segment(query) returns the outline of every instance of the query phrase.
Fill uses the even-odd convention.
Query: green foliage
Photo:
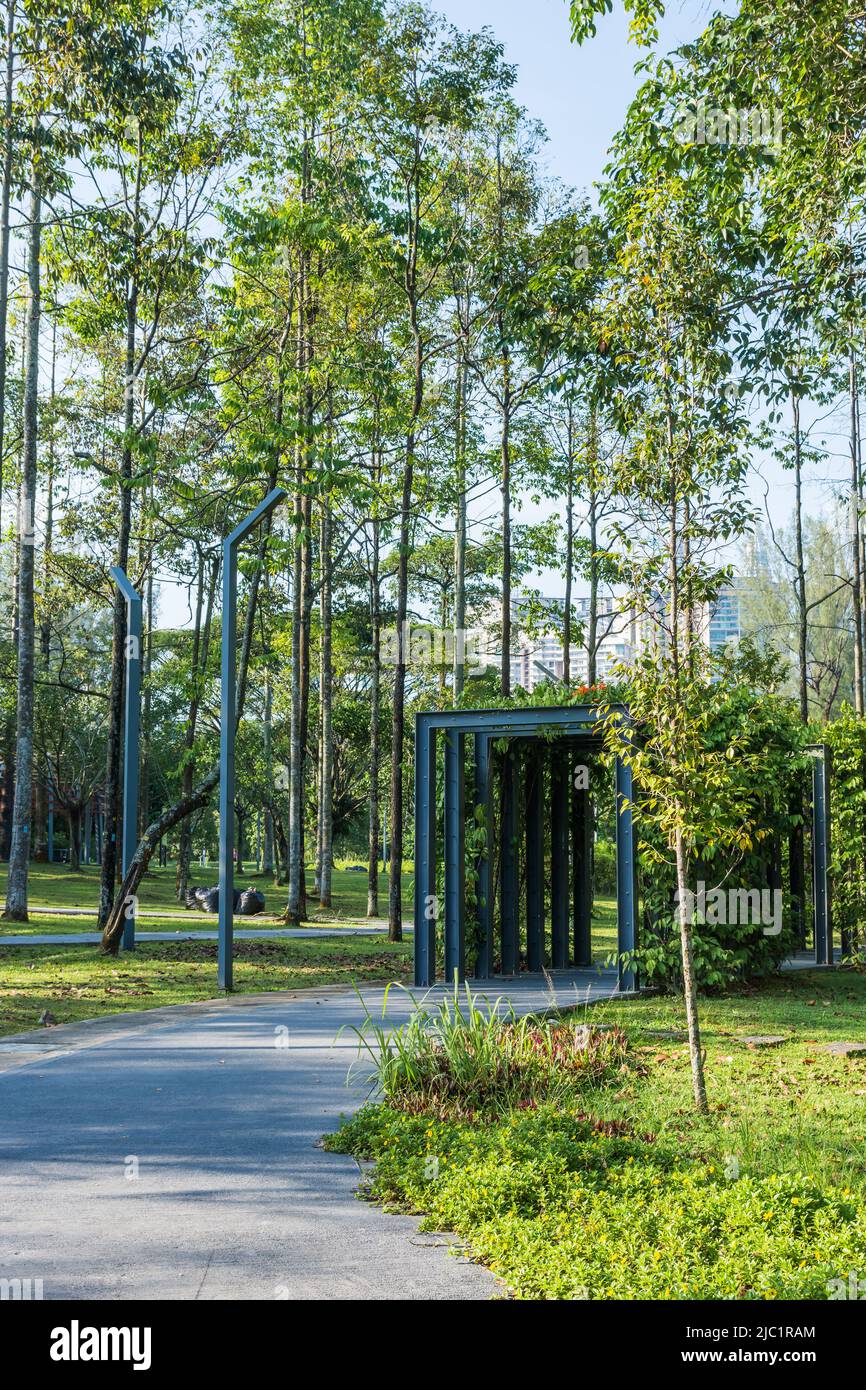
[[[828,1281],[862,1267],[866,1258],[866,1221],[862,1209],[839,1191],[827,1190],[801,1175],[743,1176],[733,1181],[716,1164],[682,1161],[672,1145],[636,1134],[627,1123],[590,1119],[576,1097],[570,1109],[545,1102],[536,1109],[514,1110],[495,1123],[481,1124],[426,1114],[410,1115],[386,1105],[361,1110],[326,1147],[377,1160],[369,1193],[387,1207],[423,1213],[423,1229],[454,1231],[469,1244],[472,1254],[501,1276],[520,1299],[827,1299]]]
[[[781,848],[791,830],[803,821],[793,796],[810,766],[802,750],[808,737],[791,702],[777,695],[772,687],[778,675],[773,664],[745,645],[739,654],[697,658],[691,673],[680,673],[678,696],[675,700],[667,661],[639,664],[624,696],[630,714],[627,721],[610,712],[605,733],[608,756],[619,754],[632,768],[636,786],[632,808],[636,829],[646,911],[637,962],[648,982],[679,988],[681,981],[679,928],[673,902],[677,890],[674,843],[678,828],[686,844],[690,891],[701,880],[711,889],[772,889],[781,870]],[[722,988],[736,979],[765,974],[776,968],[794,946],[792,905],[789,897],[780,934],[766,934],[760,922],[693,921],[696,976],[702,988]]]
[[[630,19],[629,27],[630,35],[639,44],[650,44],[657,36],[657,21],[665,12],[663,0],[624,0],[624,8]],[[614,0],[570,0],[572,36],[576,42],[581,43],[597,34],[597,18],[614,10]]]
[[[480,1007],[467,987],[464,999],[455,986],[453,1000],[446,998],[435,1010],[416,1008],[407,1024],[395,1029],[386,1025],[387,991],[380,1022],[367,1011],[365,1021],[356,1031],[360,1045],[374,1065],[370,1078],[393,1107],[412,1113],[424,1111],[472,1117],[476,1112],[538,1104],[565,1089],[600,1083],[626,1064],[626,1038],[620,1030],[598,1031],[586,1024],[518,1018],[511,1007],[500,1002]]]

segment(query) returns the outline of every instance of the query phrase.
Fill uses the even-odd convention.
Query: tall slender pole
[[[223,544],[223,595],[222,620],[219,833],[219,860],[218,987],[229,992],[233,987],[232,952],[233,947],[235,752],[237,707],[236,676],[237,605],[237,552],[241,541],[288,495],[283,488],[274,488],[264,499],[226,538]]]
[[[125,659],[125,683],[123,805],[122,874],[125,880],[137,845],[139,781],[140,707],[142,618],[142,600],[121,567],[113,566],[110,573],[126,602],[127,614],[127,629]],[[130,951],[135,949],[135,933],[136,901],[134,897],[128,902],[122,942],[123,948]]]

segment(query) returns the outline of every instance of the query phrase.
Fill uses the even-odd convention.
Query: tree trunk
[[[688,876],[687,854],[680,823],[675,832],[675,850],[682,971],[694,1097],[697,1108],[702,1114],[708,1111],[704,1074],[692,946],[692,925],[689,919]],[[681,669],[680,589],[681,539],[678,524],[679,493],[677,465],[674,454],[673,416],[668,399],[666,414],[668,465],[670,470],[668,555],[672,677],[676,688],[680,689]],[[668,384],[666,379],[665,388],[667,397]]]
[[[457,500],[455,527],[453,696],[455,704],[459,703],[465,684],[467,506],[466,475],[466,434],[467,370],[464,332],[462,321],[458,345],[456,404],[456,438],[455,461]],[[458,317],[462,314],[458,298]]]
[[[588,519],[589,523],[589,589],[587,639],[587,683],[591,686],[596,684],[598,677],[597,664],[599,640],[598,635],[598,605],[600,581],[598,551],[598,516],[599,504],[597,482],[597,442],[596,421],[594,412],[590,416],[589,451]]]
[[[400,536],[397,575],[396,625],[398,636],[393,702],[390,793],[391,833],[389,868],[389,940],[402,941],[403,791],[403,757],[405,722],[405,697],[406,655],[403,637],[408,609],[408,566],[416,442],[415,427],[420,414],[423,400],[423,349],[417,323],[417,307],[413,302],[411,307],[412,323],[415,342],[415,367],[413,401],[409,430],[407,434],[400,517]]]
[[[563,683],[570,685],[571,675],[572,605],[574,547],[574,436],[573,403],[569,399],[568,406],[567,429],[567,470],[566,525],[565,585],[563,631]]]
[[[220,767],[216,764],[189,797],[179,801],[148,827],[139,843],[113,904],[102,935],[102,951],[116,956],[120,945],[130,899],[135,896],[148,868],[152,856],[164,835],[182,820],[207,804],[213,791],[219,783]]]
[[[500,448],[501,466],[502,520],[502,593],[501,626],[502,649],[501,660],[501,683],[502,695],[506,697],[511,694],[511,638],[512,572],[511,535],[511,469],[510,446],[511,391],[510,378],[510,360],[507,345],[503,344],[502,367],[502,415]]]
[[[379,800],[380,750],[381,653],[380,576],[380,523],[377,515],[379,486],[381,481],[381,456],[377,455],[373,476],[374,482],[374,498],[372,524],[372,547],[370,585],[370,602],[372,641],[372,664],[371,687],[369,799],[368,844],[368,894],[367,917],[378,917],[379,913],[379,848],[380,826]]]
[[[67,809],[67,818],[70,846],[69,870],[74,873],[81,870],[81,840],[82,810],[80,802],[74,802]]]
[[[118,588],[115,592],[105,791],[105,824],[103,837],[98,927],[104,931],[112,910],[118,864],[118,834],[120,794],[121,740],[126,639],[126,602]],[[139,287],[138,278],[140,227],[141,151],[141,131],[139,127],[133,210],[134,267],[127,286],[124,394],[124,436],[119,483],[120,518],[115,564],[126,572],[128,564],[132,513],[132,436],[135,422],[136,338]]]
[[[678,829],[676,833],[676,867],[678,890],[678,903],[684,995],[686,1009],[693,1090],[696,1107],[703,1114],[709,1113],[705,1082],[692,947],[692,928],[688,913],[687,859],[682,834]]]
[[[5,918],[22,922],[28,921],[28,882],[31,828],[34,737],[35,616],[34,593],[35,552],[35,512],[37,484],[39,347],[40,316],[41,186],[38,124],[34,122],[33,156],[31,161],[27,242],[29,298],[26,317],[22,468],[19,493],[18,617],[15,782]]]
[[[4,96],[4,147],[2,185],[0,193],[0,536],[2,536],[2,512],[5,424],[7,323],[10,237],[10,207],[13,159],[14,30],[15,20],[15,0],[8,0],[6,25],[6,70]]]
[[[332,705],[333,683],[332,660],[332,597],[330,512],[327,498],[323,496],[321,524],[321,597],[322,652],[321,669],[322,746],[321,769],[321,821],[322,827],[320,873],[320,907],[330,908],[332,903],[333,825],[333,716]]]
[[[796,575],[795,582],[798,622],[798,689],[800,718],[804,724],[808,723],[809,716],[808,699],[808,617],[804,552],[802,502],[802,445],[800,423],[800,398],[794,393],[792,397],[795,487],[795,508],[794,513],[796,556]]]
[[[220,561],[215,557],[211,563],[206,607],[204,599],[205,571],[204,556],[200,555],[199,564],[195,622],[191,666],[193,686],[190,698],[185,738],[185,756],[181,786],[181,799],[191,797],[194,780],[194,763],[193,750],[197,729],[197,720],[202,692],[205,686],[215,592],[217,585]],[[176,899],[184,904],[190,876],[192,827],[190,817],[182,822],[176,874]],[[205,619],[202,627],[202,612],[205,607]]]
[[[852,351],[849,364],[851,486],[850,516],[851,520],[851,553],[853,596],[854,666],[854,687],[855,709],[858,714],[864,713],[864,659],[863,636],[863,605],[860,536],[860,486],[857,445],[858,422],[857,415],[857,376],[856,361]]]

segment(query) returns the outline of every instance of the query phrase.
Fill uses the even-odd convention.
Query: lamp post
[[[125,659],[125,694],[122,862],[122,874],[125,879],[136,848],[139,788],[140,697],[141,671],[142,601],[122,568],[114,565],[109,572],[126,601],[127,617],[127,629]],[[135,950],[135,899],[125,921],[122,941],[123,949]]]
[[[275,488],[239,524],[223,541],[223,592],[222,615],[219,834],[219,907],[218,984],[221,989],[232,990],[233,903],[234,885],[234,807],[235,785],[237,592],[237,551],[241,542],[288,494],[283,488]]]

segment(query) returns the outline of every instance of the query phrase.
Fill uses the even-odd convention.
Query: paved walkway
[[[387,927],[334,926],[334,927],[234,929],[233,940],[274,938],[283,939],[319,939],[344,937],[348,935],[367,937],[387,937]],[[80,932],[74,933],[40,933],[8,935],[0,930],[0,946],[45,945],[98,945],[102,937],[97,933]],[[136,940],[141,943],[162,941],[205,940],[218,940],[217,930],[188,930],[180,928],[174,931],[156,930],[136,930]],[[412,934],[413,928],[403,926],[404,937]]]
[[[501,1291],[493,1275],[446,1251],[447,1239],[418,1233],[414,1218],[386,1215],[354,1197],[359,1171],[351,1158],[323,1153],[316,1141],[362,1101],[367,1091],[360,1071],[347,1087],[347,1072],[357,1052],[350,1029],[363,1019],[362,1005],[353,991],[325,990],[237,997],[77,1024],[0,1040],[0,1277],[42,1278],[47,1299],[488,1299]],[[606,997],[616,988],[614,974],[587,971],[556,974],[554,999],[561,1005]],[[481,992],[491,999],[506,994],[520,1013],[547,1006],[554,1000],[538,979],[518,980]],[[409,995],[395,988],[389,994],[387,1016],[394,1025],[405,1020],[413,1007]],[[382,988],[364,991],[370,1012],[382,1013]]]

